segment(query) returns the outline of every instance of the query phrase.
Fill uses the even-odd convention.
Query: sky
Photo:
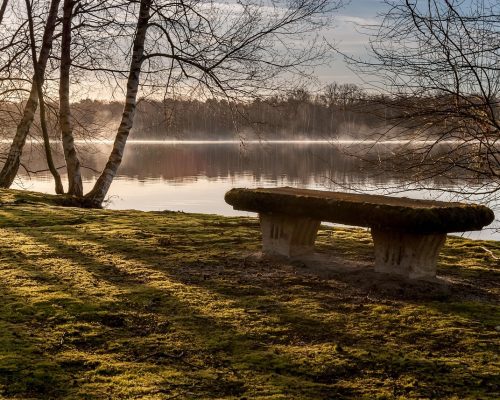
[[[339,10],[335,12],[332,26],[324,32],[324,37],[339,50],[344,53],[353,56],[366,56],[367,52],[368,36],[359,32],[361,24],[374,24],[377,20],[377,15],[385,10],[383,0],[342,0],[347,4]],[[362,80],[353,73],[348,67],[344,61],[342,56],[337,54],[329,64],[316,68],[314,75],[318,78],[320,87],[332,82],[345,83],[353,83],[362,84]],[[107,90],[101,91],[96,91],[93,84],[90,92],[83,94],[83,97],[100,98],[109,98],[110,94]]]
[[[369,37],[367,33],[362,33],[363,30],[362,25],[376,25],[380,19],[380,15],[386,11],[388,6],[384,2],[384,0],[342,0],[347,4],[335,12],[332,26],[323,33],[328,42],[332,44],[342,53],[352,56],[366,59],[369,55],[368,50]],[[318,78],[319,87],[333,82],[344,83],[355,83],[363,86],[363,80],[350,70],[340,54],[336,53],[332,61],[327,65],[317,67],[313,74]],[[90,97],[97,98],[108,98],[110,95],[107,90],[95,92],[95,85],[91,86],[92,93],[86,94]],[[470,4],[471,0],[463,0],[463,4]],[[486,0],[494,3],[499,0]],[[224,0],[230,3],[235,0]]]
[[[371,25],[377,23],[377,16],[385,10],[384,0],[343,0],[346,4],[334,13],[333,24],[330,28],[323,32],[324,37],[340,51],[351,56],[367,57],[367,49],[369,36],[360,32],[362,25]],[[318,79],[309,88],[313,90],[319,90],[326,85],[333,82],[344,83],[353,83],[363,86],[363,80],[350,70],[340,54],[336,54],[330,63],[316,68],[312,74]],[[109,91],[101,91],[97,92],[93,88],[91,93],[86,93],[83,97],[87,96],[91,98],[106,99],[110,97]]]
[[[360,32],[360,25],[367,24],[373,24],[377,22],[377,15],[384,11],[385,7],[382,0],[351,0],[349,3],[337,12],[334,18],[334,25],[327,34],[328,41],[333,42],[338,50],[346,54],[353,56],[363,56],[367,55],[368,36]],[[318,68],[316,73],[321,83],[326,84],[332,82],[362,84],[361,79],[354,74],[347,66],[340,55],[336,55],[333,61],[330,65]]]

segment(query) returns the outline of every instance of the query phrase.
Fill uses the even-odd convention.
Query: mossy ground
[[[55,206],[50,197],[4,190],[0,196],[0,397],[8,399],[51,398],[84,399],[198,399],[405,399],[409,398],[490,399],[500,397],[498,353],[500,316],[497,302],[500,264],[485,248],[500,257],[500,243],[449,238],[439,260],[440,283],[414,283],[380,277],[368,267],[350,272],[315,270],[299,264],[288,264],[251,256],[261,248],[257,219],[174,213],[150,213],[131,211],[88,210]],[[372,243],[367,230],[323,228],[318,237],[318,251],[334,253],[346,260],[369,265],[372,261]]]

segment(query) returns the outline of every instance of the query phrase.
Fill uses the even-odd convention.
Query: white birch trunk
[[[38,69],[38,65],[36,51],[36,46],[33,22],[32,12],[30,0],[25,0],[26,2],[30,39],[30,45],[32,58],[32,62],[34,70],[34,80],[37,90],[40,109],[40,120],[47,163],[50,171],[53,176],[55,183],[55,192],[58,194],[63,194],[64,190],[60,176],[54,164],[50,145],[50,141],[47,126],[45,104],[40,75]]]
[[[121,163],[127,139],[133,124],[140,75],[144,52],[144,45],[150,16],[151,0],[141,0],[136,32],[133,45],[132,59],[127,84],[126,99],[121,121],[115,139],[112,151],[104,169],[93,188],[85,197],[87,205],[93,207],[101,207],[107,193]]]
[[[15,136],[13,140],[6,160],[0,173],[0,187],[9,189],[17,174],[23,149],[38,106],[38,89],[34,78],[30,94],[24,110],[22,118],[17,127]],[[46,67],[52,45],[52,41],[55,28],[60,0],[52,0],[46,24],[39,56],[38,61],[38,68],[40,84],[43,84]]]
[[[72,12],[76,2],[73,0],[64,0],[63,11],[63,20],[61,50],[60,84],[59,89],[60,110],[59,115],[60,119],[61,135],[68,176],[68,194],[80,197],[83,196],[83,186],[80,167],[80,164],[74,143],[73,130],[71,118],[70,101],[69,93],[70,87],[71,46]]]

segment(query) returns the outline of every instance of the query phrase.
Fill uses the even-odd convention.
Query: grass
[[[360,269],[349,271],[319,269],[255,257],[260,247],[258,219],[164,212],[89,210],[56,206],[56,198],[27,192],[0,191],[0,397],[7,399],[174,399],[495,399],[500,397],[499,333],[500,317],[498,305],[500,262],[491,254],[500,256],[500,242],[479,242],[450,237],[440,257],[438,273],[442,281],[434,283],[407,282],[375,274],[372,270],[372,242],[366,230],[322,228],[318,238],[318,251],[336,253],[337,259],[366,266]]]

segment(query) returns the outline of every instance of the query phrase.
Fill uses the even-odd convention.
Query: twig
[[[481,249],[482,249],[488,253],[494,260],[500,260],[500,258],[494,255],[493,252],[485,247],[481,247]]]

